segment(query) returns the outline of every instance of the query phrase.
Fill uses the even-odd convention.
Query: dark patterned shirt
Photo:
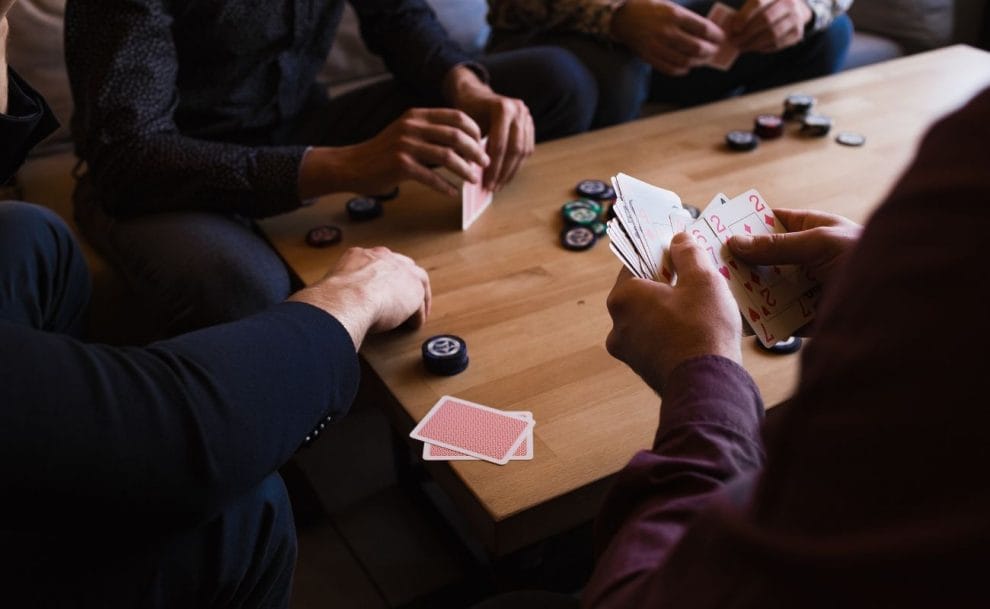
[[[161,211],[197,209],[234,212],[258,218],[298,207],[298,171],[306,146],[285,144],[279,134],[315,95],[324,95],[314,80],[329,51],[343,8],[343,0],[68,0],[66,11],[66,56],[76,110],[71,124],[78,154],[87,164],[97,198],[112,215],[124,216]],[[354,0],[365,44],[382,58],[397,78],[423,92],[438,91],[445,73],[468,57],[450,40],[424,0]]]

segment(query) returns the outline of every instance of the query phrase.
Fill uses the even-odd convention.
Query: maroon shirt
[[[990,88],[929,131],[912,166],[871,219],[846,266],[827,290],[814,340],[805,348],[798,391],[765,446],[760,436],[762,402],[750,377],[736,364],[714,356],[687,361],[674,371],[666,389],[654,451],[638,453],[620,474],[598,520],[602,554],[582,599],[585,607],[767,608],[930,607],[990,606],[990,390],[990,307],[985,295],[990,292]]]

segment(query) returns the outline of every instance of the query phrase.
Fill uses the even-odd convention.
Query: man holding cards
[[[739,93],[751,92],[833,73],[841,67],[851,40],[852,25],[845,13],[853,0],[728,0],[724,3],[703,0],[490,0],[493,31],[489,49],[500,50],[535,44],[557,44],[578,56],[589,70],[589,88],[597,89],[599,98],[593,128],[636,119],[645,100],[691,106]]]
[[[608,300],[614,325],[606,346],[664,398],[653,450],[638,452],[619,476],[600,513],[597,529],[598,562],[582,599],[584,607],[768,608],[779,607],[983,607],[989,602],[983,570],[990,557],[988,459],[990,412],[986,407],[986,345],[990,344],[990,320],[982,294],[990,293],[990,274],[982,271],[990,209],[990,92],[988,88],[961,110],[938,123],[926,137],[913,164],[864,229],[836,215],[792,210],[776,210],[791,232],[729,238],[727,247],[738,260],[757,265],[805,265],[824,283],[824,295],[803,360],[797,391],[774,428],[761,437],[763,406],[757,387],[741,365],[740,326],[733,295],[700,243],[683,233],[672,238],[670,255],[678,279],[674,285],[635,277],[624,267]]]

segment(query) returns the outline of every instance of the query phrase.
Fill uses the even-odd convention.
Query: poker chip
[[[601,199],[614,198],[614,192],[608,184],[602,180],[590,179],[579,181],[575,188],[575,192],[581,197],[593,199]],[[612,190],[612,196],[603,196]]]
[[[592,228],[585,226],[572,226],[564,229],[561,234],[561,243],[566,249],[574,251],[581,251],[589,249],[595,245],[597,238]]]
[[[836,140],[839,144],[856,147],[864,145],[866,140],[865,136],[852,132],[841,132],[836,135]]]
[[[755,149],[758,145],[758,138],[753,132],[737,130],[728,132],[725,137],[726,144],[730,150],[737,151],[749,151]]]
[[[355,197],[347,201],[346,206],[347,213],[352,220],[357,221],[364,221],[376,218],[382,215],[383,211],[383,207],[377,198],[365,196]]]
[[[602,209],[601,205],[594,201],[583,199],[567,202],[562,206],[561,211],[564,221],[570,225],[575,225],[588,226],[599,220]]]
[[[306,237],[306,242],[309,246],[320,248],[329,246],[340,242],[342,238],[342,232],[339,227],[331,225],[323,225],[312,228],[308,231]]]
[[[792,94],[785,99],[783,117],[784,120],[801,120],[811,111],[815,103],[815,98],[809,95],[801,94]]]
[[[600,237],[606,234],[607,230],[606,224],[600,221],[596,221],[589,226],[596,237]]]
[[[688,211],[692,218],[696,219],[700,217],[701,211],[698,207],[688,204],[683,204],[683,208]]]
[[[456,335],[443,334],[428,338],[422,345],[422,355],[425,367],[432,373],[445,376],[450,376],[460,373],[468,367],[469,361],[466,342]]]
[[[780,137],[783,133],[783,128],[784,124],[782,119],[778,116],[770,114],[762,114],[755,117],[754,122],[754,132],[760,139],[775,139]]]
[[[800,350],[802,343],[802,339],[796,336],[792,336],[784,340],[778,342],[766,348],[757,338],[757,344],[766,351],[777,354],[790,354]]]
[[[832,122],[830,118],[822,115],[808,115],[803,118],[802,123],[801,132],[814,137],[822,137],[828,134],[832,126]]]

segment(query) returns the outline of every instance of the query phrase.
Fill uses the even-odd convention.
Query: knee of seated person
[[[840,15],[825,29],[817,33],[812,40],[816,50],[817,62],[821,67],[820,73],[824,75],[838,72],[844,64],[853,36],[853,25],[851,19],[846,15]]]
[[[593,75],[575,55],[559,47],[546,46],[529,49],[533,54],[533,59],[524,73],[518,75],[533,91],[531,102],[538,141],[567,136],[585,131],[591,126],[598,100],[598,88]]]
[[[44,239],[51,238],[62,239],[71,238],[71,232],[62,219],[53,211],[44,207],[19,201],[0,201],[0,230],[5,237],[2,241],[7,241],[8,236],[30,236],[35,239]]]
[[[239,252],[230,252],[208,261],[204,268],[198,269],[195,281],[201,282],[196,299],[188,304],[187,315],[181,315],[176,324],[179,331],[231,321],[252,315],[284,300],[289,295],[290,285],[288,271],[276,256],[253,257],[249,255],[238,257]]]

